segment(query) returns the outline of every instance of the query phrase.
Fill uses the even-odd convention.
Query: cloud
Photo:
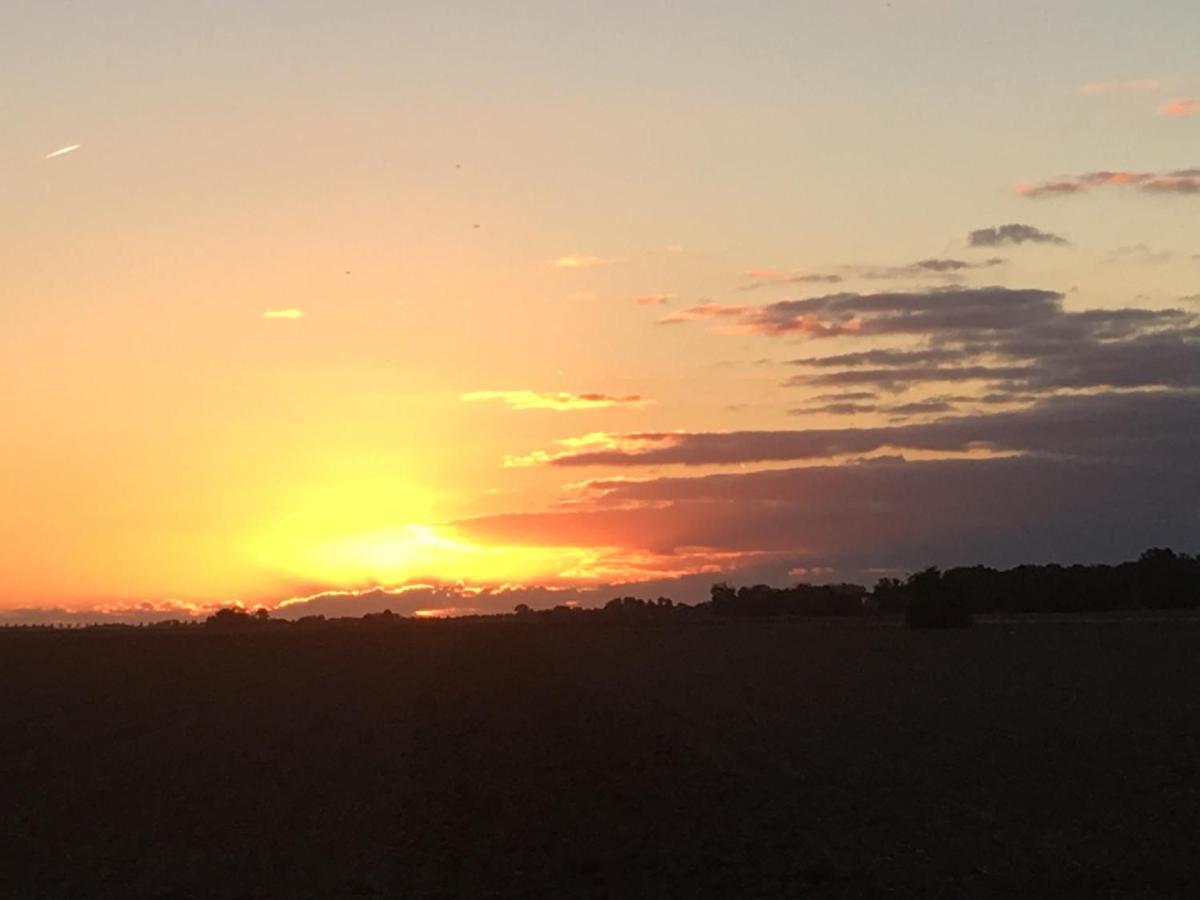
[[[1046,244],[1056,246],[1069,246],[1069,242],[1064,238],[1029,225],[1015,223],[994,227],[972,230],[967,241],[971,247],[993,248],[1010,245],[1019,245],[1027,243]]]
[[[617,406],[647,406],[650,401],[638,395],[620,396],[598,393],[537,392],[528,390],[512,391],[479,391],[462,394],[460,399],[469,402],[498,400],[517,410],[538,410],[571,411],[607,408]]]
[[[800,315],[821,315],[858,320],[860,335],[913,336],[922,339],[923,345],[794,359],[790,365],[806,370],[788,381],[791,386],[821,388],[854,386],[892,391],[951,382],[986,382],[992,391],[1044,394],[1062,390],[1125,389],[1157,387],[1188,388],[1200,385],[1200,317],[1189,311],[1133,309],[1065,311],[1058,293],[992,288],[908,294],[845,295],[823,299],[800,310]],[[784,322],[797,311],[787,308],[759,315],[760,319]]]
[[[984,380],[1006,388],[1046,391],[1056,388],[1163,386],[1191,386],[1200,372],[1198,338],[1200,319],[1188,311],[1135,309],[1064,311],[1061,293],[1034,289],[960,287],[911,292],[845,293],[800,300],[788,300],[757,307],[707,307],[684,311],[678,322],[719,314],[735,332],[777,337],[883,337],[922,340],[925,345],[794,360],[792,364],[820,370],[792,378],[789,384],[819,386],[876,385],[893,391],[923,383]]]
[[[1161,82],[1156,79],[1136,79],[1134,80],[1098,82],[1083,85],[1079,88],[1081,93],[1092,95],[1118,93],[1141,92],[1148,92],[1158,90],[1161,86]]]
[[[550,263],[556,268],[577,269],[588,268],[625,261],[621,258],[605,258],[592,255],[571,255],[557,258]]]
[[[1159,115],[1167,117],[1187,117],[1200,113],[1200,99],[1192,98],[1182,98],[1169,101],[1160,106],[1158,110]]]
[[[1143,242],[1137,244],[1119,247],[1107,253],[1107,262],[1132,262],[1142,264],[1158,265],[1167,263],[1175,259],[1175,254],[1168,250],[1156,250]]]
[[[946,363],[957,361],[961,356],[961,351],[951,348],[931,348],[916,350],[879,349],[819,357],[808,357],[791,360],[788,365],[815,368],[841,368],[861,366],[885,366],[892,367]]]
[[[895,566],[908,571],[931,563],[1011,565],[1031,561],[1090,561],[1129,558],[1149,546],[1193,547],[1196,539],[1196,509],[1200,499],[1200,473],[1194,465],[1161,464],[1155,456],[1128,462],[1109,455],[1086,460],[1041,456],[921,461],[883,460],[853,465],[823,465],[742,473],[592,482],[593,507],[568,511],[487,517],[458,524],[477,539],[517,544],[538,542],[565,535],[580,543],[617,541],[663,555],[686,546],[720,547],[727,551],[790,556],[807,567]]]
[[[656,324],[663,325],[669,325],[680,324],[698,320],[714,318],[733,318],[742,316],[754,307],[713,303],[704,303],[690,308],[674,312],[657,320]]]
[[[869,276],[879,278],[900,275],[932,273],[936,274],[953,273],[970,270],[990,268],[1004,264],[1005,260],[1001,258],[993,258],[980,262],[971,262],[954,259],[931,258],[922,260],[903,267],[878,270],[884,274],[873,274]]]
[[[224,606],[241,606],[236,602],[197,602],[172,599],[161,599],[150,601],[96,602],[84,609],[61,607],[25,607],[0,610],[0,626],[23,625],[70,625],[79,626],[91,624],[148,624],[167,621],[197,622]]]
[[[738,289],[742,291],[751,291],[767,285],[794,284],[838,284],[850,279],[869,280],[901,280],[933,277],[954,280],[967,271],[988,269],[1002,265],[1006,262],[1003,258],[994,257],[983,261],[972,261],[949,258],[929,258],[902,265],[844,265],[837,268],[837,272],[797,274],[766,269],[752,269],[744,273],[753,280]]]
[[[960,398],[931,398],[926,400],[914,401],[884,408],[883,411],[895,416],[904,416],[938,414],[950,413],[956,410],[955,400]]]
[[[1014,187],[1015,192],[1022,196],[1036,198],[1082,194],[1099,188],[1114,187],[1132,188],[1147,194],[1200,194],[1200,167],[1164,172],[1098,171],[1075,176],[1068,176],[1039,183],[1018,182]]]
[[[659,305],[666,304],[674,299],[675,295],[666,293],[658,293],[638,297],[635,302],[639,305]]]
[[[900,419],[918,415],[944,415],[956,412],[963,406],[978,406],[982,404],[1008,403],[1013,402],[1013,395],[997,394],[984,397],[962,394],[933,397],[901,403],[887,404],[877,402],[880,397],[875,391],[848,391],[841,395],[824,395],[811,399],[818,406],[800,407],[786,410],[788,415],[860,415],[868,413],[878,413]],[[871,402],[857,402],[865,399]]]
[[[844,281],[843,276],[832,273],[816,273],[788,272],[769,269],[749,269],[744,274],[751,281],[741,287],[740,291],[752,291],[767,285],[792,284],[836,284]]]
[[[819,405],[792,409],[788,411],[789,415],[855,415],[871,413],[877,411],[879,407],[873,404],[850,402],[832,402]]]
[[[739,322],[749,332],[775,336],[806,334],[815,336],[846,335],[921,334],[950,328],[985,330],[1010,329],[1032,318],[1048,318],[1056,313],[1062,295],[1044,290],[1016,290],[999,287],[945,288],[916,292],[844,293],[799,300],[786,300],[746,310]]]
[[[638,433],[618,436],[614,446],[569,451],[548,459],[551,465],[562,467],[719,466],[830,459],[871,454],[885,450],[961,453],[982,449],[994,452],[1082,459],[1113,458],[1131,462],[1145,457],[1192,468],[1200,453],[1200,390],[1053,396],[1027,409],[949,417],[926,423],[864,428],[716,432]]]
[[[268,310],[263,312],[262,318],[267,319],[276,319],[293,320],[302,318],[304,315],[303,311],[295,308],[286,308],[284,309]]]

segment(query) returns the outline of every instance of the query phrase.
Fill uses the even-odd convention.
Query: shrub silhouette
[[[952,580],[948,579],[934,566],[909,576],[903,588],[909,599],[905,615],[906,625],[911,628],[937,628],[942,629],[967,627],[971,622],[971,613],[965,595]]]

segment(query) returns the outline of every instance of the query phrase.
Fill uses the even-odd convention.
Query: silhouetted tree
[[[244,628],[264,625],[270,621],[269,612],[264,609],[260,609],[251,614],[242,608],[232,607],[218,610],[204,621],[206,626],[218,628]]]
[[[946,577],[934,566],[911,575],[907,580],[904,589],[908,599],[905,622],[910,628],[960,628],[970,624],[971,614],[965,595],[961,589],[953,580]]]

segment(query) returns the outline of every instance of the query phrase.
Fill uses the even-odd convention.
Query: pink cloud
[[[1086,94],[1101,94],[1155,91],[1161,87],[1161,82],[1156,79],[1136,79],[1134,80],[1101,82],[1086,84],[1080,87],[1080,92]]]
[[[1158,193],[1191,194],[1200,193],[1200,168],[1157,173],[1153,172],[1112,171],[1106,170],[1087,173],[1075,176],[1067,176],[1038,183],[1017,182],[1013,189],[1019,195],[1031,198],[1074,195],[1105,187],[1133,187],[1146,193]]]
[[[753,307],[712,303],[705,303],[683,310],[678,311],[659,319],[656,324],[679,324],[705,318],[721,318],[740,317],[751,311]]]
[[[1182,98],[1169,101],[1160,106],[1158,110],[1159,115],[1169,117],[1186,117],[1200,113],[1200,99],[1192,98]]]

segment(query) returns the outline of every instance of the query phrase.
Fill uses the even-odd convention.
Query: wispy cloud
[[[608,264],[623,262],[624,258],[616,257],[608,258],[584,254],[576,254],[557,258],[550,263],[556,268],[575,269],[591,268]]]
[[[46,155],[43,159],[50,159],[70,153],[81,148],[81,144],[75,144],[58,149]]]
[[[510,391],[478,391],[461,394],[460,399],[467,402],[488,401],[500,401],[517,410],[537,410],[570,411],[598,409],[619,406],[644,406],[652,402],[638,395],[627,395],[621,396],[599,393],[539,392],[528,390]]]
[[[1157,79],[1147,79],[1122,80],[1099,82],[1085,84],[1080,87],[1080,93],[1093,95],[1121,93],[1151,92],[1161,88],[1161,82]]]
[[[792,284],[834,284],[844,281],[841,275],[833,273],[820,273],[793,271],[785,271],[770,269],[748,269],[744,274],[751,281],[741,287],[741,291],[751,291],[767,285]]]
[[[1067,176],[1038,183],[1019,182],[1013,187],[1017,194],[1031,198],[1077,195],[1101,188],[1116,187],[1130,188],[1151,194],[1200,194],[1200,167],[1163,172],[1099,171],[1073,176]]]
[[[719,304],[710,302],[697,305],[683,310],[679,310],[657,320],[656,324],[663,325],[671,325],[712,318],[738,318],[755,308],[750,306]]]
[[[1179,98],[1167,102],[1160,106],[1158,110],[1159,115],[1169,117],[1185,117],[1200,114],[1200,99],[1194,98]]]
[[[294,320],[302,318],[304,314],[302,310],[291,308],[268,310],[263,312],[262,318],[267,319],[275,319]]]
[[[675,295],[667,293],[659,293],[641,296],[635,299],[637,304],[646,306],[651,305],[660,305],[668,303],[673,299]]]
[[[988,269],[1005,264],[1005,260],[1001,258],[973,261],[948,258],[926,258],[911,263],[896,265],[843,265],[835,267],[834,271],[818,272],[802,272],[767,269],[750,269],[744,273],[751,281],[738,289],[744,292],[752,291],[767,285],[802,284],[837,284],[854,279],[871,281],[902,280],[937,278],[944,280],[956,280],[965,273],[973,270]]]

